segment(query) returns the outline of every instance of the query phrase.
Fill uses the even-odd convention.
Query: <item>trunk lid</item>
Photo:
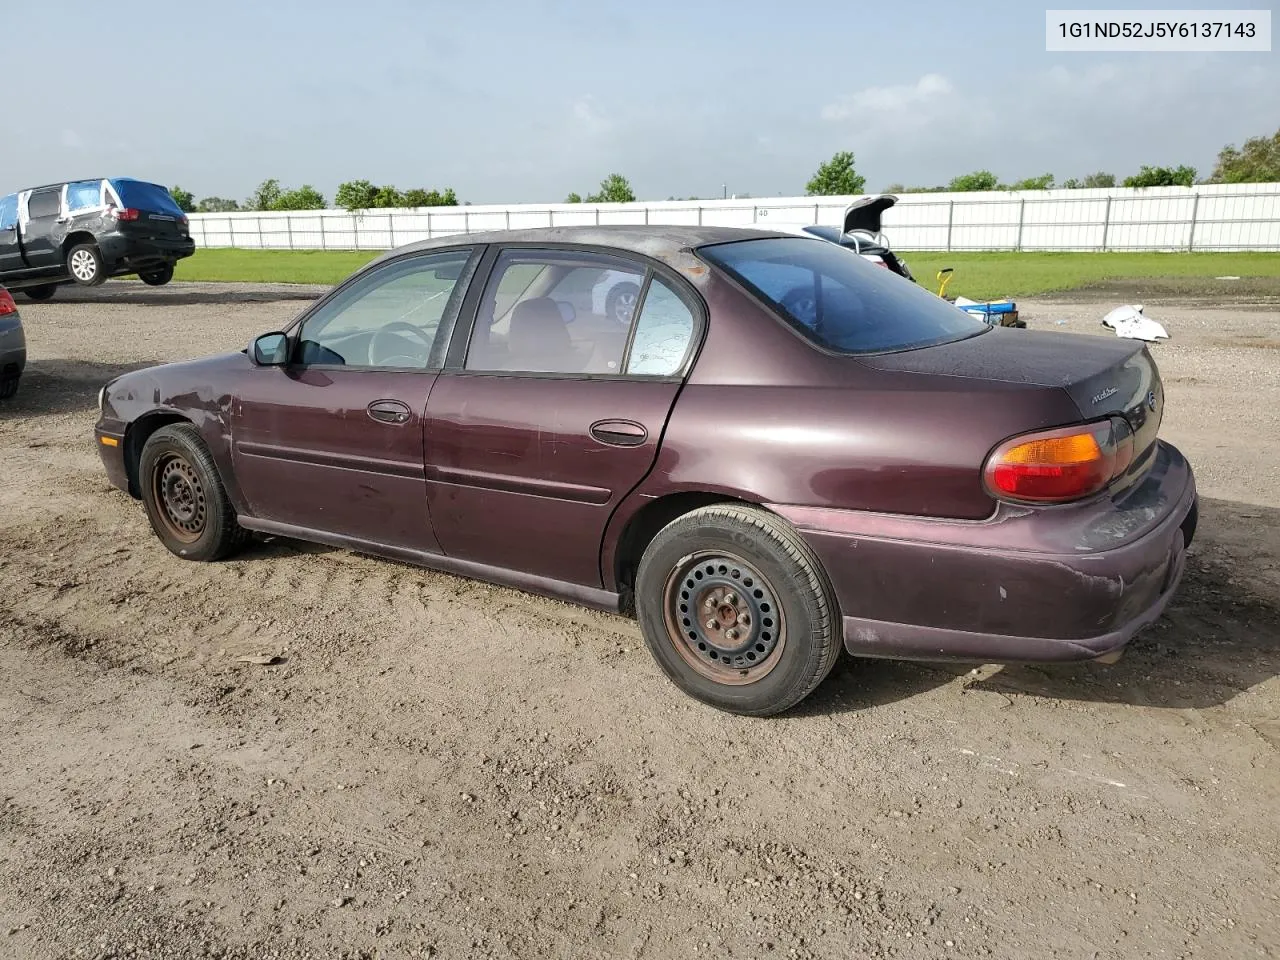
[[[882,232],[881,222],[884,211],[895,205],[898,199],[895,195],[884,194],[861,199],[849,205],[844,212],[843,228],[846,234],[855,231],[864,231],[874,235]]]
[[[1111,416],[1123,416],[1134,434],[1134,457],[1122,483],[1128,484],[1150,465],[1163,413],[1164,393],[1158,369],[1146,345],[1138,341],[1109,339],[1094,336],[996,327],[983,334],[955,342],[900,352],[859,358],[868,365],[882,370],[1008,382],[1064,390],[1079,411],[1081,421],[1099,420]]]

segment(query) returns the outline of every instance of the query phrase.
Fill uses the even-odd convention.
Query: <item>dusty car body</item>
[[[1112,656],[1162,611],[1178,583],[1197,518],[1192,468],[1158,433],[1165,397],[1155,365],[1143,344],[990,327],[834,244],[756,229],[619,227],[542,229],[444,238],[395,250],[354,275],[280,331],[263,335],[245,350],[127,373],[104,387],[95,438],[111,483],[144,501],[155,533],[178,556],[217,560],[253,531],[347,547],[639,617],[650,651],[681,690],[723,709],[764,716],[791,707],[827,675],[840,648],[859,656],[1000,662],[1081,660]],[[565,315],[556,292],[583,293],[607,270],[633,276],[641,292],[629,331],[610,316]]]
[[[20,313],[11,295],[4,287],[0,285],[0,400],[11,398],[16,394],[26,362],[26,347],[25,334]]]
[[[0,281],[36,301],[51,298],[59,285],[71,283],[94,287],[112,277],[135,274],[148,285],[163,285],[171,280],[177,260],[193,255],[196,246],[189,234],[187,218],[164,186],[130,178],[101,178],[48,184],[0,197]]]

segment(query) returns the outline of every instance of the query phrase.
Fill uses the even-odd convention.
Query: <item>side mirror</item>
[[[255,364],[261,366],[284,366],[288,360],[288,339],[284,333],[274,332],[258,336],[250,346],[249,355]]]

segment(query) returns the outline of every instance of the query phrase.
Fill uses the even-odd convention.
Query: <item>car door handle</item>
[[[411,416],[411,410],[407,405],[399,401],[391,400],[379,400],[368,404],[367,411],[369,417],[376,421],[391,424],[402,424],[408,422]]]
[[[590,431],[592,437],[603,443],[616,446],[640,446],[647,440],[647,431],[644,426],[633,421],[623,420],[602,420],[591,424]]]

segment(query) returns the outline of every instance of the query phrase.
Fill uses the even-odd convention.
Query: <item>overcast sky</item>
[[[800,194],[816,165],[839,149],[853,150],[870,191],[895,182],[935,184],[972,169],[989,168],[1007,180],[1052,171],[1060,180],[1101,169],[1123,176],[1143,164],[1191,164],[1207,175],[1221,146],[1280,128],[1280,68],[1276,54],[1051,54],[1044,51],[1044,5],[1012,0],[976,5],[936,2],[618,0],[359,0],[224,0],[199,7],[193,3],[0,0],[8,81],[0,129],[0,194],[55,179],[103,175],[132,176],[241,200],[266,176],[292,187],[309,182],[330,198],[340,181],[361,177],[398,186],[451,187],[471,202],[560,201],[571,189],[586,194],[610,171],[626,174],[641,199],[734,192],[763,196]],[[1271,2],[1197,2],[1201,8],[1269,7]]]

